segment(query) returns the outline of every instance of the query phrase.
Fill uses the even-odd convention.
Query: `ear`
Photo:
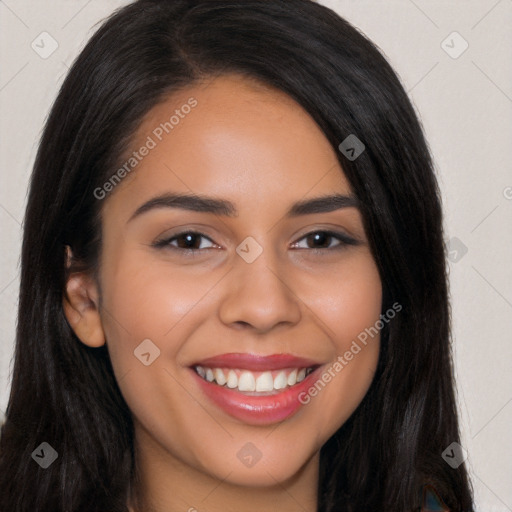
[[[86,345],[93,347],[99,347],[105,344],[105,337],[101,320],[99,308],[99,296],[97,282],[86,272],[72,272],[69,276],[66,283],[63,298],[63,305],[64,313],[71,327],[79,339]],[[67,246],[67,267],[70,267],[72,258],[71,249]]]

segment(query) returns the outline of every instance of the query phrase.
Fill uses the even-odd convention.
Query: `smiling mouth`
[[[198,365],[192,366],[197,375],[207,382],[251,396],[268,395],[277,394],[293,387],[303,381],[309,374],[315,370],[316,366],[262,371],[253,371],[245,369],[225,368],[214,368]]]

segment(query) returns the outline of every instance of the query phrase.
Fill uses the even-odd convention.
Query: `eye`
[[[311,231],[299,240],[306,240],[306,247],[302,247],[298,246],[296,241],[293,245],[298,248],[303,249],[312,249],[313,251],[332,250],[337,250],[342,249],[347,245],[358,245],[359,242],[353,238],[341,232],[330,231],[326,230]],[[331,246],[332,240],[339,240],[338,244]],[[317,244],[317,247],[310,247],[310,245],[314,245]]]
[[[153,245],[158,248],[167,248],[179,251],[186,251],[190,253],[194,253],[201,250],[211,248],[213,247],[204,247],[200,241],[203,238],[213,243],[212,240],[201,233],[196,231],[184,231],[173,236],[156,242]],[[177,245],[173,245],[175,241]],[[198,247],[198,240],[200,245]]]

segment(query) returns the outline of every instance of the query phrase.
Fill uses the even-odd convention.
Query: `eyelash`
[[[167,249],[184,253],[183,255],[193,257],[195,254],[205,250],[212,249],[211,247],[205,249],[181,248],[170,245],[171,242],[185,235],[193,235],[205,238],[212,243],[214,243],[211,239],[201,232],[193,230],[187,230],[176,234],[171,237],[156,241],[153,245],[153,247],[161,249]],[[348,245],[358,245],[359,242],[343,233],[329,230],[317,230],[304,234],[295,244],[312,235],[321,233],[329,237],[333,237],[339,240],[339,244],[333,247],[323,248],[318,248],[308,249],[316,253],[321,253],[326,251],[341,250]],[[305,250],[302,248],[298,250]]]

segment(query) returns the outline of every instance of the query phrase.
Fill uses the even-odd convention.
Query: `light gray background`
[[[467,451],[479,511],[512,511],[512,375],[510,371],[512,356],[512,115],[512,0],[386,0],[322,0],[366,34],[379,46],[400,76],[422,120],[435,160],[443,195],[447,241],[453,250],[449,264],[455,345],[454,349],[463,446]],[[55,0],[40,2],[25,0],[0,0],[1,53],[0,90],[1,119],[0,172],[1,187],[0,198],[1,243],[0,276],[0,410],[5,410],[10,383],[19,281],[19,257],[22,222],[29,176],[44,120],[71,63],[94,30],[94,25],[116,8],[129,2],[118,0]],[[48,50],[50,41],[42,42],[40,34],[47,31],[58,43],[58,49],[44,60],[31,47],[32,42]],[[466,44],[470,46],[457,57]]]

